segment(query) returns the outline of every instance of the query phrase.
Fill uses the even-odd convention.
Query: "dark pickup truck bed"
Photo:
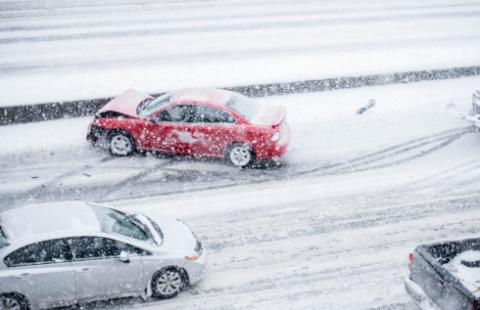
[[[471,239],[452,241],[446,241],[422,245],[418,246],[410,256],[410,274],[409,278],[405,280],[405,288],[417,305],[422,309],[465,310],[480,310],[479,300],[480,294],[480,276],[478,287],[474,288],[476,284],[470,278],[466,280],[463,276],[474,277],[478,271],[480,275],[480,261],[476,262],[469,262],[461,261],[462,266],[452,271],[452,264],[458,262],[457,255],[469,253],[480,253],[480,238],[473,238]]]

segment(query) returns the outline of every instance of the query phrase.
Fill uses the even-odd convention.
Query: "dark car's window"
[[[187,123],[192,122],[195,116],[195,106],[189,105],[177,105],[161,112],[155,117],[155,121],[160,122],[176,122]]]
[[[23,247],[13,252],[4,259],[5,264],[9,267],[28,265],[43,264],[70,261],[72,256],[66,239],[58,239],[40,242]]]
[[[235,121],[233,117],[228,113],[213,107],[207,106],[197,106],[196,115],[194,121],[194,122],[201,123],[232,123]]]
[[[114,240],[108,238],[96,237],[89,237],[80,237],[72,238],[71,246],[74,260],[101,259],[115,257],[119,256],[122,250],[132,254],[147,255],[148,252],[130,245]]]

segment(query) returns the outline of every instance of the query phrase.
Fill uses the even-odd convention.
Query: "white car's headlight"
[[[185,255],[185,259],[189,260],[190,261],[195,261],[200,257],[195,254],[192,255],[186,256]]]

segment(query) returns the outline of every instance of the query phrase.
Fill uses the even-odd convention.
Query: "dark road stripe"
[[[256,97],[275,96],[326,91],[342,89],[347,89],[364,87],[418,82],[423,81],[444,80],[476,76],[480,76],[480,66],[471,66],[469,67],[458,67],[446,69],[425,70],[394,73],[378,74],[358,76],[348,76],[314,80],[310,80],[252,85],[229,87],[225,89],[241,93],[250,97]],[[93,98],[95,99],[44,103],[28,105],[12,106],[0,107],[0,125],[4,125],[85,116],[92,115],[99,109],[108,102],[111,98]]]

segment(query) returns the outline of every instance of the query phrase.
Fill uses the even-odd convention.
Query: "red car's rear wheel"
[[[229,148],[226,155],[228,159],[234,166],[239,167],[243,167],[241,168],[248,166],[254,159],[254,154],[251,148],[248,144],[244,143],[233,143]]]

